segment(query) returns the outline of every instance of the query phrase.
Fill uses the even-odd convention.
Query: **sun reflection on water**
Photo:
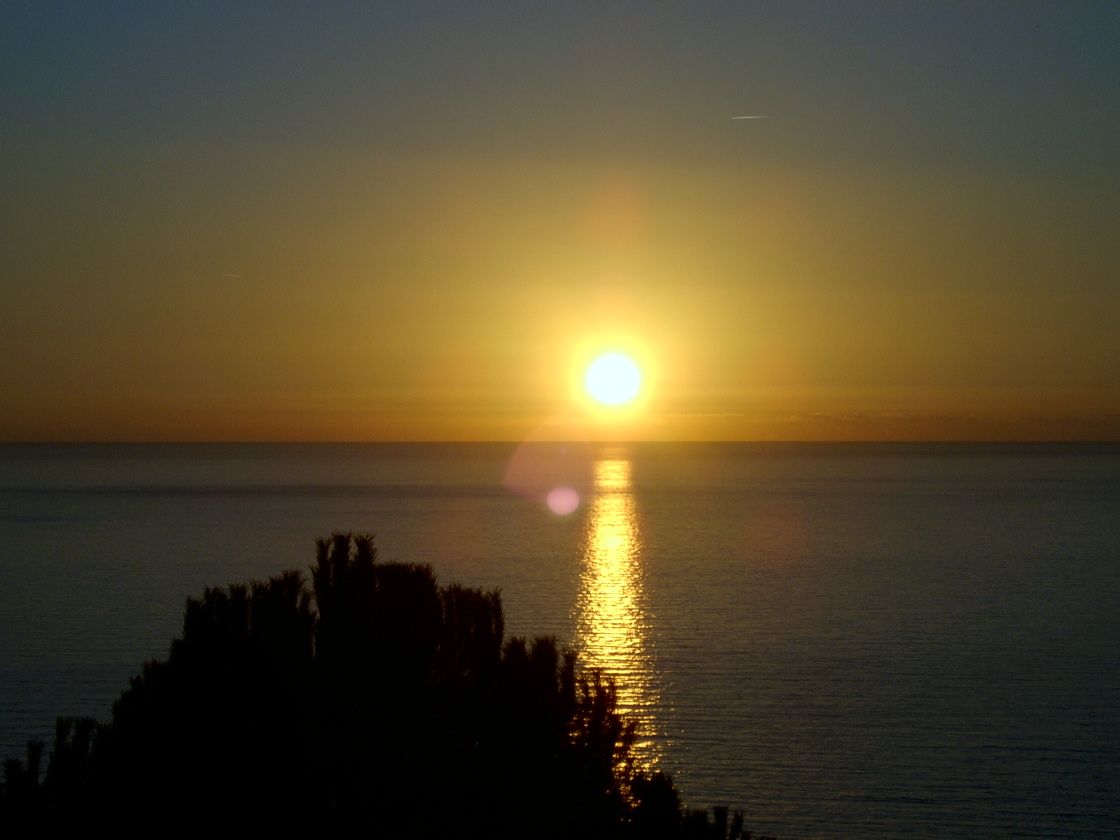
[[[634,753],[639,766],[653,770],[660,763],[663,729],[658,718],[660,691],[651,648],[649,620],[646,608],[639,517],[631,487],[630,462],[623,452],[615,451],[597,459],[594,465],[594,493],[589,507],[576,610],[576,636],[580,659],[585,667],[598,668],[616,678],[620,710],[638,722],[638,739]]]

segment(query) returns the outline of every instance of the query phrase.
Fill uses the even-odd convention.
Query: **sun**
[[[585,391],[594,401],[604,406],[619,407],[632,403],[640,394],[642,387],[642,373],[637,363],[629,356],[620,352],[607,352],[595,358],[586,369],[584,380]]]

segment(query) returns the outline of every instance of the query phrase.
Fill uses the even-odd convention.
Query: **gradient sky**
[[[0,21],[0,440],[245,440],[518,439],[576,434],[657,439],[1120,439],[1120,3],[1105,3],[432,4],[2,3]],[[644,357],[650,386],[644,408],[619,424],[584,415],[571,389],[575,369],[598,347],[626,345]]]

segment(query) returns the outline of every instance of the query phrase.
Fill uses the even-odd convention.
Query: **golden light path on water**
[[[648,771],[657,767],[661,757],[661,728],[658,716],[660,690],[651,649],[648,613],[646,609],[639,518],[631,486],[630,463],[621,449],[598,457],[594,465],[594,491],[588,514],[576,609],[576,644],[584,667],[597,668],[616,679],[620,710],[638,722],[634,756],[639,766]]]

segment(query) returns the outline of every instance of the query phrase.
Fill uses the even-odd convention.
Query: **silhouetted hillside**
[[[150,661],[114,705],[111,724],[60,718],[45,774],[41,774],[43,745],[30,745],[26,761],[8,760],[0,796],[0,826],[102,826],[127,830],[339,830],[354,827],[387,837],[727,838],[740,836],[742,815],[685,813],[670,778],[643,774],[630,760],[635,728],[618,714],[614,685],[598,673],[579,674],[574,655],[549,638],[506,640],[499,593],[438,585],[429,566],[378,563],[372,538],[338,534],[319,542],[310,588],[301,572],[289,571],[264,583],[210,590],[187,604],[182,637],[173,641],[167,661]]]

